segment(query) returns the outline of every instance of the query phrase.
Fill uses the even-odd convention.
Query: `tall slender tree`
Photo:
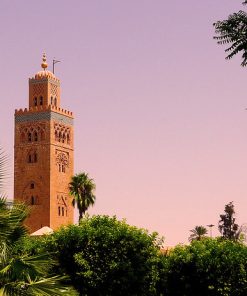
[[[242,10],[237,12],[229,15],[227,19],[222,21],[218,21],[214,24],[216,36],[213,37],[216,39],[218,44],[228,46],[225,50],[227,54],[226,59],[230,59],[234,56],[240,53],[242,54],[242,60],[241,65],[246,67],[247,63],[247,13]],[[245,0],[242,4],[247,4],[247,0]]]
[[[72,177],[70,184],[69,182],[69,186],[70,194],[74,197],[72,203],[74,207],[76,204],[79,212],[79,222],[89,207],[94,205],[96,197],[94,193],[96,186],[93,179],[89,178],[88,174],[84,172],[82,173],[76,174],[76,175]]]
[[[233,240],[238,240],[240,236],[241,232],[241,227],[239,227],[239,225],[235,223],[236,218],[235,217],[235,212],[233,202],[231,202],[226,205],[225,206],[225,211],[224,209],[225,214],[220,215],[220,220],[218,226],[219,230],[222,235],[223,238]]]

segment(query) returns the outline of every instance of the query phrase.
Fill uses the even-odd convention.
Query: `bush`
[[[247,247],[243,244],[227,240],[211,239],[205,239],[201,241],[194,241],[188,246],[178,246],[166,257],[164,282],[163,283],[165,295],[170,296],[211,296],[247,296]]]
[[[70,276],[74,286],[82,295],[161,295],[157,290],[159,283],[160,249],[161,240],[158,238],[156,233],[149,234],[146,230],[140,229],[129,225],[124,221],[118,221],[115,217],[111,218],[107,216],[95,216],[91,218],[86,217],[82,219],[79,226],[73,225],[63,228],[39,242],[39,249],[41,245],[50,251],[56,251],[60,267],[65,272]]]

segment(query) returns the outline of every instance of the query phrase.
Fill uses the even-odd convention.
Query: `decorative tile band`
[[[15,121],[16,123],[27,122],[38,121],[43,120],[47,121],[54,120],[58,121],[67,125],[73,125],[73,119],[62,114],[57,113],[55,112],[49,111],[47,112],[38,112],[22,114],[16,114],[15,117]]]
[[[29,78],[29,83],[32,84],[42,84],[46,82],[49,82],[58,86],[60,86],[60,83],[58,79],[54,80],[54,79],[47,78],[39,79],[40,80],[33,78]]]

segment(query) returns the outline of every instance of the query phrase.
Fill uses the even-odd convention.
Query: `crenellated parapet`
[[[73,118],[73,112],[67,110],[56,106],[49,105],[50,109],[51,110],[53,111],[67,116]]]
[[[15,111],[15,115],[22,115],[29,114],[33,113],[40,112],[52,111],[68,117],[73,118],[73,112],[67,110],[56,106],[48,105],[44,105],[46,106],[38,106],[22,109],[16,109]]]

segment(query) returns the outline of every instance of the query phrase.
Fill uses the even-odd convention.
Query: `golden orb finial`
[[[41,66],[44,70],[48,67],[48,65],[46,61],[46,55],[44,52],[43,54]]]

